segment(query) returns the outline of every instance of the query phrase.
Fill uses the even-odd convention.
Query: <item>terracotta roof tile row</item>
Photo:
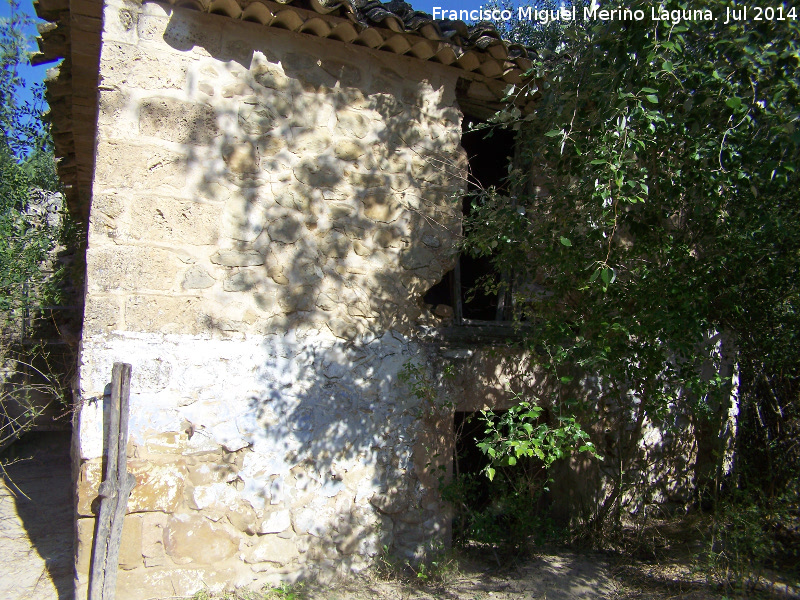
[[[408,3],[398,0],[384,3],[379,0],[283,0],[276,2],[268,0],[169,0],[173,6],[185,7],[289,30],[413,57],[455,67],[502,84],[491,86],[497,97],[502,97],[504,84],[520,82],[532,63],[524,46],[503,41],[495,26],[485,22],[469,26],[462,21],[434,20],[429,14],[414,10]]]

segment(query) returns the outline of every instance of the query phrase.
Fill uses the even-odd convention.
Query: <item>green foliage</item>
[[[302,600],[306,597],[305,590],[305,585],[301,582],[292,584],[284,582],[277,587],[266,586],[259,591],[254,591],[243,588],[230,592],[215,593],[206,589],[196,592],[189,600]]]
[[[41,86],[35,89],[33,102],[20,103],[19,97],[25,84],[19,74],[19,67],[27,61],[27,39],[23,30],[31,21],[20,14],[16,2],[11,2],[11,17],[2,20],[0,31],[0,130],[2,134],[0,141],[0,250],[0,311],[8,320],[21,310],[54,301],[57,296],[57,277],[43,271],[44,263],[58,242],[59,228],[44,216],[35,214],[30,210],[31,192],[34,188],[57,192],[60,187],[56,173],[52,145],[47,126],[41,118],[45,106]]]
[[[587,452],[594,457],[598,457],[593,443],[589,440],[589,436],[580,426],[573,417],[558,417],[556,426],[541,421],[543,408],[528,401],[520,401],[499,415],[489,410],[480,411],[486,426],[484,439],[477,446],[491,461],[483,470],[491,482],[494,478],[497,466],[514,466],[522,459],[537,459],[542,462],[545,468],[549,468],[555,461],[579,453]]]
[[[530,544],[539,545],[559,539],[562,533],[557,529],[552,520],[542,508],[542,502],[548,481],[546,472],[536,462],[522,458],[514,468],[497,467],[488,491],[484,474],[461,473],[442,485],[441,491],[443,499],[449,502],[454,509],[453,528],[453,541],[456,546],[468,547],[474,544],[485,545],[503,552],[519,553]]]
[[[783,582],[796,588],[800,583],[800,551],[798,547],[800,531],[791,530],[791,523],[796,522],[800,505],[800,490],[795,486],[780,497],[771,499],[756,493],[735,492],[718,504],[707,531],[704,531],[704,547],[699,557],[698,565],[711,581],[722,584],[728,593],[746,595],[752,593],[769,570],[780,572]]]
[[[716,428],[734,389],[736,370],[725,366],[738,364],[740,401],[759,410],[785,411],[798,397],[781,396],[777,404],[753,383],[765,375],[769,381],[794,381],[800,373],[799,344],[800,241],[797,169],[800,157],[797,108],[800,100],[800,26],[797,19],[725,22],[725,12],[734,2],[661,2],[665,9],[710,9],[717,18],[711,21],[581,21],[561,29],[563,43],[533,65],[530,83],[511,89],[509,99],[538,102],[531,115],[513,107],[496,115],[495,123],[518,131],[519,157],[509,168],[508,193],[476,193],[466,226],[469,251],[491,258],[500,273],[514,272],[516,317],[537,323],[528,342],[556,373],[561,365],[574,365],[600,377],[600,400],[633,408],[628,448],[635,448],[644,418],[658,421],[676,409]],[[623,6],[650,14],[651,4],[637,0]],[[784,435],[781,449],[792,444]]]
[[[413,585],[424,586],[438,586],[448,584],[458,573],[458,564],[452,553],[448,551],[440,544],[430,544],[425,550],[423,559],[415,562],[393,555],[388,546],[384,545],[374,565],[376,575],[382,579],[389,580],[399,580]]]

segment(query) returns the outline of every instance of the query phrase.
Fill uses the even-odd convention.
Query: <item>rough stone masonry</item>
[[[460,141],[462,115],[455,102],[455,69],[183,9],[114,0],[105,5],[100,63],[98,133],[88,242],[85,317],[79,369],[79,408],[76,439],[78,532],[77,597],[85,597],[102,457],[103,397],[115,360],[133,364],[129,464],[137,479],[124,526],[118,593],[120,598],[172,596],[228,586],[253,585],[362,568],[385,546],[406,556],[418,556],[431,544],[447,540],[448,519],[431,474],[452,427],[421,416],[419,402],[397,379],[404,364],[421,351],[411,332],[431,316],[423,312],[421,296],[454,265],[466,164]]]

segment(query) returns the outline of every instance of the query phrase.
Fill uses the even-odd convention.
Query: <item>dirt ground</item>
[[[565,549],[551,548],[540,551],[516,564],[487,562],[486,556],[475,558],[460,556],[457,567],[444,574],[440,580],[418,583],[409,578],[381,577],[370,574],[336,586],[306,586],[297,588],[295,598],[286,591],[265,596],[270,599],[315,600],[611,600],[726,600],[726,594],[716,586],[708,584],[703,573],[696,572],[687,560],[634,561],[628,557],[569,551]],[[770,592],[764,591],[750,597],[770,600],[800,598],[800,594],[778,587]]]
[[[73,517],[69,449],[70,432],[45,432],[35,434],[9,448],[5,458],[26,458],[6,468],[7,473],[0,480],[0,600],[72,600],[73,538],[72,523]]]
[[[419,577],[388,568],[351,578],[336,585],[306,585],[264,595],[234,594],[226,598],[268,598],[276,600],[668,600],[723,600],[724,592],[706,583],[704,574],[692,570],[690,548],[677,548],[650,562],[619,555],[577,552],[561,548],[538,549],[525,557],[502,557],[489,550],[462,551],[456,558],[441,561],[445,566]],[[14,447],[14,454],[31,458],[8,467],[8,477],[0,478],[0,600],[72,600],[72,569],[73,543],[68,432],[37,434]],[[778,588],[759,597],[766,600],[800,598],[800,592]]]

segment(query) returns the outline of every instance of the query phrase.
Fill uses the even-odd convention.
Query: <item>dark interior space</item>
[[[489,257],[477,257],[461,254],[457,268],[444,276],[441,281],[430,289],[424,298],[425,302],[434,306],[442,304],[453,306],[456,324],[472,321],[489,321],[504,320],[503,310],[498,310],[498,294],[485,292],[485,284],[495,281],[496,274]],[[465,117],[461,142],[469,157],[470,174],[468,188],[462,204],[464,216],[470,215],[476,202],[480,202],[479,190],[493,188],[505,191],[508,166],[514,151],[514,132],[501,129],[473,129],[482,122],[470,117]],[[460,306],[455,300],[460,297]]]

